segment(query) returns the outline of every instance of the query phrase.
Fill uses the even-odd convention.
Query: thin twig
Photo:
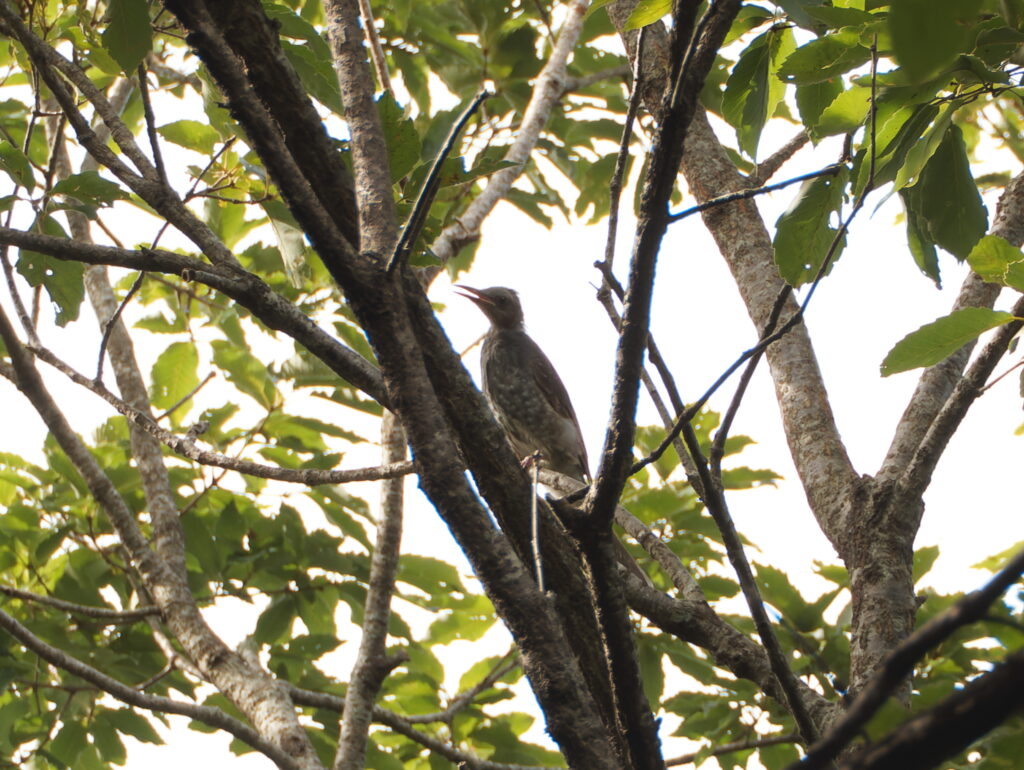
[[[798,734],[787,734],[761,737],[728,743],[715,747],[708,751],[695,752],[666,760],[666,767],[676,766],[693,763],[700,759],[722,756],[727,754],[754,748],[762,748],[782,744],[797,743],[801,740]]]
[[[624,121],[616,163],[609,189],[609,201],[608,232],[606,241],[604,261],[597,266],[603,273],[611,271],[614,260],[619,214],[619,209],[626,167],[629,157],[629,146],[632,138],[634,123],[638,111],[640,100],[642,72],[642,57],[647,28],[643,27],[639,31],[632,73],[633,79],[626,116]],[[603,281],[601,291],[607,293],[607,281]]]
[[[172,433],[162,428],[148,415],[119,398],[102,384],[82,375],[45,348],[40,346],[32,346],[29,350],[38,358],[58,370],[74,382],[101,397],[133,423],[139,426],[176,452],[187,458],[204,465],[219,467],[257,477],[290,482],[310,486],[378,480],[406,475],[415,472],[415,465],[411,460],[387,465],[345,470],[293,469],[276,467],[231,457],[215,452],[199,448],[193,438]],[[14,372],[9,373],[0,367],[0,374],[14,381]]]
[[[450,723],[454,716],[473,702],[478,695],[495,685],[499,680],[514,669],[519,666],[519,662],[516,648],[513,647],[501,657],[488,674],[475,685],[455,695],[443,711],[404,717],[411,724]]]
[[[407,719],[380,706],[373,706],[373,721],[386,726],[435,753],[448,759],[453,762],[462,763],[473,770],[540,770],[535,764],[530,766],[498,763],[483,759],[413,727]],[[302,689],[285,681],[284,684],[292,700],[298,705],[334,710],[340,713],[344,708],[344,699],[339,696]]]
[[[102,382],[103,365],[109,341],[119,319],[131,298],[139,291],[146,276],[146,271],[140,271],[132,285],[114,312],[104,325],[97,361],[97,371],[95,377],[96,382]]]
[[[155,115],[153,111],[148,87],[146,66],[144,62],[138,65],[137,74],[140,96],[142,101],[147,132],[149,139],[155,167],[162,184],[169,187],[169,182],[161,151],[157,132]]]
[[[404,263],[423,228],[431,205],[438,189],[443,166],[465,126],[484,100],[491,97],[491,93],[484,89],[477,94],[453,125],[445,141],[437,155],[425,180],[409,217],[403,228],[401,235],[387,263],[386,270],[391,273],[398,264]]]
[[[112,623],[132,623],[149,616],[159,615],[159,610],[156,606],[127,610],[116,610],[111,608],[82,605],[16,588],[11,586],[0,584],[0,593],[24,601],[51,607],[66,612]]]
[[[710,199],[702,203],[679,212],[669,215],[669,222],[674,223],[700,212],[722,205],[783,189],[797,183],[824,176],[835,175],[847,165],[841,161],[830,165],[816,171],[797,176],[778,183],[740,190]]]
[[[393,90],[389,75],[385,56],[375,24],[372,10],[369,0],[359,0],[359,9],[362,22],[376,77],[381,90],[393,94]]]

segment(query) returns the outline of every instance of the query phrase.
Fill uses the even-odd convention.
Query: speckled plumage
[[[543,466],[583,481],[590,479],[587,456],[578,420],[565,387],[550,361],[536,343],[525,333],[522,309],[516,292],[503,286],[480,290],[460,285],[466,296],[477,304],[491,322],[491,329],[485,337],[481,354],[482,383],[484,393],[518,456],[523,460],[539,450]]]

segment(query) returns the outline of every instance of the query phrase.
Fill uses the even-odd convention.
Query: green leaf
[[[129,198],[128,193],[115,182],[104,178],[96,171],[85,171],[80,173],[71,175],[55,184],[51,191],[55,195],[65,195],[76,199],[84,203],[93,203],[102,206],[110,206],[114,201]]]
[[[786,82],[798,85],[806,85],[825,81],[852,70],[870,60],[870,50],[862,46],[859,31],[850,29],[822,37],[808,43],[793,51],[780,66],[778,76]]]
[[[195,345],[191,342],[175,342],[168,346],[160,355],[152,367],[151,376],[152,380],[151,397],[153,405],[161,409],[168,409],[192,392],[199,385],[198,369],[199,357]],[[184,415],[189,411],[186,403],[172,414],[172,422],[179,424]]]
[[[29,250],[21,249],[16,269],[34,287],[42,285],[46,290],[56,309],[56,322],[60,327],[78,318],[79,310],[84,297],[84,264],[77,262],[60,260],[53,257]],[[37,226],[44,234],[67,239],[67,235],[54,218],[47,216],[41,220],[41,227]]]
[[[795,47],[792,31],[787,28],[773,29],[759,36],[745,49],[728,79],[722,102],[722,114],[736,130],[740,147],[749,157],[755,157],[760,136],[767,119],[772,116],[784,96],[785,86],[776,76],[779,65]]]
[[[308,251],[304,233],[295,221],[290,211],[282,201],[270,199],[262,202],[262,206],[270,221],[278,244],[278,248],[285,271],[293,287],[300,288],[305,285],[306,276],[311,272],[307,261]]]
[[[937,254],[934,241],[930,233],[927,221],[921,210],[920,203],[920,191],[917,186],[905,188],[899,191],[900,197],[904,205],[905,211],[908,245],[914,260],[921,271],[935,282],[937,288],[941,288],[941,282]]]
[[[265,364],[248,351],[223,340],[215,340],[211,343],[214,363],[224,371],[228,379],[242,392],[248,395],[269,411],[279,403],[280,396]]]
[[[822,112],[815,127],[817,135],[822,136],[851,133],[863,124],[869,112],[871,100],[871,89],[867,87],[854,86],[839,94]]]
[[[672,11],[673,0],[639,0],[631,12],[625,24],[625,30],[638,29],[656,22]]]
[[[29,159],[21,150],[5,140],[0,140],[0,167],[15,183],[30,192],[35,188],[35,180]]]
[[[1014,317],[1009,313],[982,308],[972,307],[961,309],[924,326],[908,335],[893,347],[881,365],[882,377],[916,368],[931,366],[940,362],[965,345],[973,341],[984,332],[1012,321]]]
[[[812,135],[815,140],[821,136],[817,129],[818,121],[822,113],[843,91],[843,86],[840,78],[831,78],[820,82],[796,87],[796,101],[801,119]]]
[[[915,184],[926,165],[938,149],[946,135],[947,128],[950,126],[953,114],[959,105],[952,101],[944,107],[930,127],[905,152],[905,158],[895,177],[895,185],[896,189]],[[918,121],[908,121],[907,127],[913,129],[919,125]],[[928,115],[928,111],[922,111],[921,115]]]
[[[157,132],[169,142],[205,155],[211,155],[221,138],[216,129],[207,123],[203,123],[195,120],[183,119],[163,125],[157,128]]]
[[[987,229],[988,219],[985,207],[973,178],[961,128],[951,124],[935,153],[926,166],[917,185],[920,189],[920,211],[927,221],[930,234],[934,242],[961,260],[966,258]]]
[[[148,1],[144,0],[110,0],[108,8],[109,22],[101,37],[104,47],[118,63],[126,74],[132,75],[152,47],[152,30],[150,22]]]
[[[407,175],[419,163],[421,151],[421,143],[412,119],[405,116],[403,109],[389,92],[384,92],[378,100],[377,107],[387,147],[392,181],[396,182]]]
[[[997,572],[1005,567],[1007,562],[1017,554],[1024,546],[1024,541],[1020,541],[1001,552],[985,559],[971,566],[975,569],[983,569],[992,572]]]
[[[1001,237],[993,235],[987,235],[980,239],[967,257],[970,267],[987,282],[1004,285],[1024,292],[1024,253]]]
[[[844,168],[834,177],[825,176],[805,182],[790,207],[776,222],[776,233],[773,243],[775,251],[775,260],[781,276],[793,286],[799,286],[815,277],[837,232],[830,224],[831,215],[839,209],[848,174]],[[845,244],[844,237],[837,246],[832,262],[834,265]]]
[[[131,736],[141,742],[162,745],[164,741],[146,718],[132,710],[126,708],[104,712],[104,716],[119,732]]]
[[[965,46],[967,41],[967,29],[961,22],[973,17],[977,12],[982,0],[898,0],[892,3],[888,19],[895,57],[911,80],[919,82],[937,73],[945,66],[952,62]]]
[[[281,40],[281,46],[284,53],[310,95],[335,113],[341,114],[343,110],[339,84],[328,53],[319,46],[305,44],[299,45],[291,43],[286,40]]]
[[[913,558],[913,582],[916,584],[923,576],[929,572],[939,555],[939,546],[928,546],[917,549],[914,553]]]

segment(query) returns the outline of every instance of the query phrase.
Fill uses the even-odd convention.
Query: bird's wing
[[[548,358],[532,339],[528,338],[531,344],[527,347],[529,360],[524,362],[533,376],[535,382],[547,401],[558,415],[570,421],[575,428],[575,435],[578,455],[584,469],[588,468],[587,454],[578,419],[565,386]]]

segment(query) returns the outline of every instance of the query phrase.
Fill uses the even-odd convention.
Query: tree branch
[[[255,730],[217,708],[185,703],[168,698],[144,693],[126,685],[87,665],[41,640],[11,616],[0,610],[0,626],[29,650],[47,662],[80,678],[127,704],[152,711],[185,716],[217,729],[221,729],[265,755],[283,770],[302,770],[303,766],[296,762],[278,747],[263,739]]]
[[[359,0],[324,0],[324,9],[327,21],[327,34],[331,44],[335,68],[345,109],[345,118],[350,131],[360,238],[360,250],[374,253],[379,261],[392,253],[397,236],[397,226],[388,152],[374,98],[374,88],[359,26]]]
[[[437,754],[446,758],[453,762],[462,763],[473,770],[537,770],[537,766],[527,766],[499,763],[485,760],[415,728],[412,721],[379,706],[373,706],[373,721],[386,726]],[[289,691],[295,703],[306,706],[344,712],[344,699],[338,696],[301,689],[289,684]]]
[[[886,457],[875,477],[879,484],[891,481],[904,473],[939,413],[943,408],[967,364],[975,343],[971,343],[922,373],[917,386],[896,428]],[[1009,184],[1000,198],[995,219],[989,232],[1005,239],[1014,246],[1024,245],[1024,172],[1020,172]],[[966,307],[992,307],[1000,290],[997,285],[984,283],[978,275],[971,272],[962,284],[959,294],[952,307],[953,311]]]
[[[238,302],[270,329],[284,332],[301,344],[340,376],[387,408],[388,401],[379,370],[359,354],[343,345],[321,329],[297,308],[256,276],[248,273],[227,273],[223,269],[186,256],[162,250],[132,250],[77,242],[72,240],[0,227],[0,243],[30,249],[59,259],[94,264],[101,264],[175,275],[210,286]]]
[[[458,218],[444,229],[431,245],[429,250],[443,262],[455,257],[464,245],[478,238],[483,221],[500,201],[507,195],[514,182],[522,173],[538,140],[550,113],[564,92],[568,62],[580,34],[589,0],[568,0],[566,18],[559,32],[551,54],[534,83],[531,98],[525,110],[514,141],[503,159],[515,165],[499,170],[490,176],[484,189]]]
[[[888,697],[911,673],[916,662],[959,628],[982,619],[993,602],[1024,573],[1024,549],[1008,562],[1006,566],[982,588],[965,596],[948,610],[930,620],[889,652],[851,705],[823,739],[812,747],[802,762],[791,767],[803,770],[815,770],[823,768],[847,746]],[[1010,666],[1016,668],[1024,664],[1024,659],[1019,659]],[[1018,679],[1017,696],[1021,693]]]
[[[404,477],[384,481],[381,492],[381,519],[377,526],[376,543],[372,554],[368,592],[365,604],[360,645],[347,688],[338,750],[334,762],[334,770],[363,770],[365,759],[367,734],[376,695],[388,670],[380,664],[386,656],[386,643],[391,599],[399,563],[403,516]],[[405,438],[397,417],[386,411],[381,426],[384,465],[400,463],[406,456]]]
[[[132,610],[116,610],[111,608],[82,605],[69,602],[53,597],[37,594],[10,586],[0,584],[0,592],[10,597],[33,603],[51,607],[69,613],[83,616],[113,624],[128,623],[133,623],[150,616],[159,615],[159,610],[156,606],[143,607]]]

